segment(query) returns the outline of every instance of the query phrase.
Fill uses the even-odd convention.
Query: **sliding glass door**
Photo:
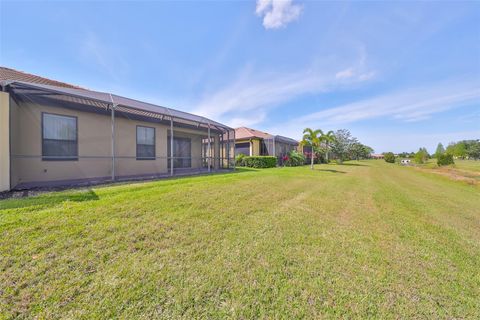
[[[173,145],[174,168],[191,168],[191,139],[189,138],[175,137],[174,135]],[[171,150],[170,137],[169,135],[167,146],[168,146],[167,151],[168,159],[168,169],[171,165]]]

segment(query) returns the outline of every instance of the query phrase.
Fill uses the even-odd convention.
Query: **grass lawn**
[[[460,169],[473,171],[478,172],[480,172],[480,160],[475,161],[473,160],[455,160],[455,167],[459,168]]]
[[[436,159],[430,159],[426,164],[422,165],[417,165],[416,168],[424,170],[429,170],[434,173],[441,174],[451,178],[455,180],[461,180],[468,183],[473,184],[480,184],[480,161],[468,160],[455,160],[455,164],[453,165],[439,167],[437,164]]]
[[[378,318],[480,318],[480,187],[423,170],[373,160],[335,165],[318,165],[313,172],[308,167],[243,170],[237,173],[103,187],[47,194],[34,198],[0,201],[0,317],[79,318],[231,318],[371,317]]]

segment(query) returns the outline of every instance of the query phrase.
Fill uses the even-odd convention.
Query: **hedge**
[[[267,168],[276,167],[277,162],[277,158],[273,156],[248,156],[243,158],[243,165],[247,167],[258,168]]]

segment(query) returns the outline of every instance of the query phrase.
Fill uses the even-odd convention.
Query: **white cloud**
[[[96,65],[101,70],[109,75],[113,79],[117,81],[129,71],[129,65],[125,59],[118,53],[120,50],[114,46],[108,45],[106,41],[93,32],[88,32],[79,44],[81,44],[80,49],[82,56],[86,61],[89,66]]]
[[[437,84],[422,88],[407,89],[360,101],[327,109],[303,116],[293,121],[298,123],[313,122],[328,124],[337,124],[348,123],[375,118],[384,117],[388,117],[409,122],[424,120],[429,118],[432,114],[463,106],[470,103],[476,102],[480,104],[480,89],[477,81],[465,81],[463,82],[454,82]]]
[[[246,73],[242,75],[233,83],[211,94],[206,95],[206,98],[199,104],[194,112],[208,117],[223,115],[233,112],[247,112],[273,106],[290,100],[302,94],[312,92],[320,92],[327,89],[329,82],[327,78],[319,73],[308,71],[286,74],[279,74],[281,73],[267,75]]]
[[[227,125],[234,128],[245,126],[249,127],[250,126],[254,126],[259,123],[260,123],[266,119],[267,113],[264,111],[260,111],[258,112],[253,112],[250,116],[242,117],[237,117],[233,118],[230,120],[226,121]]]
[[[386,120],[390,119],[407,122],[416,122],[430,119],[434,114],[469,105],[476,104],[480,106],[480,86],[477,79],[460,81],[460,80],[438,83],[422,88],[407,88],[367,99],[326,109],[291,119],[280,126],[275,124],[262,130],[274,133],[290,136],[294,138],[299,138],[304,127],[319,127],[325,130],[333,130],[352,123],[381,118]],[[364,141],[365,143],[374,141]],[[399,135],[403,137],[404,133]]]
[[[349,61],[350,67],[345,69],[345,62],[342,69],[337,66],[338,62],[326,59],[307,68],[293,72],[256,72],[247,66],[239,76],[231,83],[226,84],[223,88],[219,88],[213,91],[205,92],[203,98],[197,103],[193,103],[194,107],[189,110],[197,114],[224,122],[232,126],[252,126],[260,123],[267,118],[267,113],[272,109],[280,107],[290,101],[303,95],[329,92],[339,88],[343,88],[370,80],[374,77],[375,73],[366,67],[366,53],[362,51],[355,61]],[[340,69],[351,70],[348,77],[337,77]]]
[[[296,20],[300,15],[302,11],[302,5],[293,4],[291,0],[257,0],[256,11],[257,16],[263,16],[263,26],[267,29],[277,29],[285,26],[289,23]]]
[[[339,79],[351,78],[354,74],[353,68],[349,68],[347,69],[346,69],[337,73],[335,76],[338,80]]]

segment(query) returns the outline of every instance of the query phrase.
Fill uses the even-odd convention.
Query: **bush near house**
[[[449,154],[438,154],[437,157],[437,165],[439,166],[443,166],[455,164],[454,163],[453,155]]]
[[[384,160],[389,163],[394,163],[395,161],[395,156],[392,152],[388,152],[384,154]]]
[[[288,153],[288,154],[284,159],[284,165],[290,167],[296,166],[300,166],[304,164],[305,162],[305,156],[301,153],[298,152],[294,150],[293,150]]]
[[[276,166],[277,162],[277,158],[273,156],[247,156],[243,158],[243,165],[247,167],[258,168],[271,168]]]
[[[246,155],[242,154],[237,154],[235,158],[235,162],[236,166],[244,166],[244,158],[247,157]]]

